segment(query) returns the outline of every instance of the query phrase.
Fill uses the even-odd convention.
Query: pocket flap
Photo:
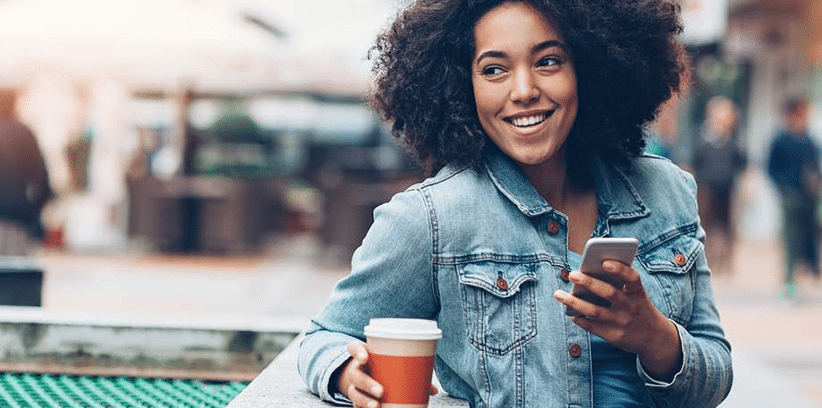
[[[704,248],[703,243],[692,237],[680,235],[671,240],[665,241],[649,250],[643,251],[641,247],[637,257],[651,273],[656,273],[663,272],[679,274],[686,274],[698,257],[703,252]]]
[[[520,290],[521,286],[527,282],[537,282],[534,264],[514,264],[489,261],[484,261],[464,265],[458,269],[460,283],[482,289],[500,298],[506,298],[515,294]]]

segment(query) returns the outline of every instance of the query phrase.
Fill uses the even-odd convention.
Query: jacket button
[[[682,254],[676,254],[674,257],[674,263],[679,266],[684,266],[687,262],[687,258]]]
[[[561,279],[566,282],[570,282],[570,277],[569,279],[570,271],[567,269],[562,269],[561,273],[560,274]]]
[[[550,235],[556,235],[559,231],[559,224],[556,220],[552,220],[548,223],[547,228],[547,230]]]
[[[580,345],[578,344],[572,344],[569,348],[568,350],[571,357],[575,358],[579,358],[580,357],[582,353],[582,349]]]
[[[508,289],[508,284],[506,280],[504,278],[500,277],[499,277],[496,282],[498,288],[503,291],[507,291]]]

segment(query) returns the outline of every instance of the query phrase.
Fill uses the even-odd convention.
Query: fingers
[[[378,399],[384,394],[384,388],[366,373],[365,366],[368,360],[368,350],[364,343],[357,341],[348,342],[348,350],[352,357],[345,368],[340,380],[340,390],[349,398],[356,408],[376,408],[380,406]],[[435,395],[440,391],[433,383],[429,390],[429,395]]]
[[[599,311],[601,308],[593,304],[561,290],[556,290],[554,294],[555,299],[570,309],[577,312],[583,316],[587,316],[590,318],[594,318],[593,316],[599,315]]]
[[[365,344],[361,342],[357,341],[350,341],[347,346],[349,352],[353,358],[361,363],[361,365],[366,365],[368,358],[368,352]]]
[[[382,397],[383,387],[366,373],[364,369],[368,359],[368,352],[364,343],[353,341],[348,344],[348,351],[352,355],[352,359],[345,368],[341,380],[341,389],[352,402],[355,407],[370,408],[377,408],[379,405],[378,398]]]
[[[575,285],[574,293],[570,294],[563,291],[556,291],[554,297],[570,309],[575,311],[591,320],[599,321],[604,320],[608,321],[614,319],[613,312],[618,312],[607,305],[612,304],[624,305],[637,295],[644,295],[644,289],[638,273],[631,267],[616,261],[603,261],[603,271],[610,276],[603,278],[597,278],[579,271],[572,271],[569,276],[570,281]],[[619,287],[602,279],[623,283]],[[607,302],[598,301],[597,297]],[[582,321],[583,325],[589,323]]]
[[[616,261],[605,260],[602,265],[605,271],[612,274],[623,282],[623,291],[630,293],[638,293],[644,290],[639,274],[634,269],[629,266]]]
[[[359,389],[352,383],[349,387],[347,394],[346,394],[353,404],[355,408],[379,408],[379,402],[370,395],[365,393]]]
[[[569,276],[570,281],[576,285],[580,286],[595,295],[607,300],[610,300],[614,298],[617,292],[622,288],[618,288],[611,284],[579,271],[572,271]]]

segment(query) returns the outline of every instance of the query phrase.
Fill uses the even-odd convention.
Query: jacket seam
[[[454,256],[444,256],[436,254],[432,262],[442,265],[459,265],[468,263],[483,262],[496,262],[514,264],[534,264],[546,262],[554,266],[565,266],[565,261],[558,257],[545,253],[541,253],[529,255],[511,255],[492,253],[479,253],[473,254]]]
[[[430,194],[426,191],[420,188],[415,189],[420,195],[426,208],[428,215],[429,227],[431,231],[431,266],[432,290],[436,303],[436,310],[440,310],[441,306],[441,299],[438,281],[438,277],[439,269],[435,260],[439,245],[439,233],[438,220]]]

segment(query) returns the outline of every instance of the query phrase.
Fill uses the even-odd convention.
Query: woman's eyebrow
[[[556,47],[563,49],[564,51],[568,51],[567,50],[566,44],[559,40],[547,40],[547,41],[540,43],[536,45],[532,48],[532,53],[537,53],[549,48]]]
[[[499,58],[503,59],[507,57],[508,54],[502,51],[490,50],[484,52],[478,56],[475,63],[478,64],[484,59],[487,58]]]
[[[557,47],[566,50],[566,45],[562,41],[556,40],[548,40],[535,45],[532,49],[532,54],[537,53],[549,48]],[[482,53],[477,57],[475,63],[478,64],[485,58],[505,58],[509,55],[503,51],[491,50]]]

